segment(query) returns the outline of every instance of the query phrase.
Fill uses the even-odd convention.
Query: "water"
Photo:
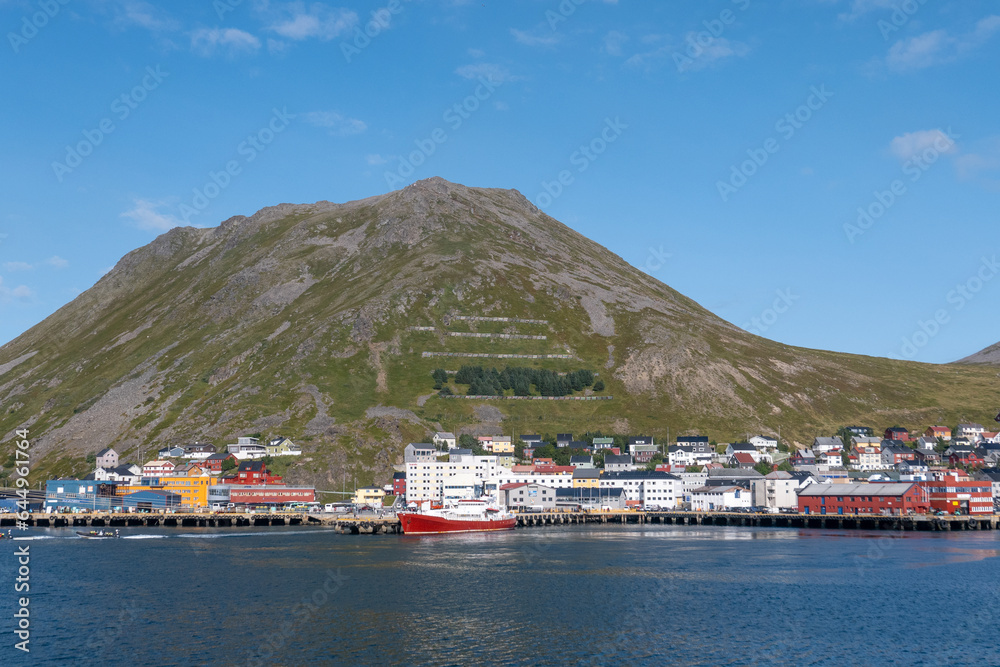
[[[247,665],[529,665],[552,664],[625,665],[1000,665],[993,614],[1000,600],[1000,540],[996,533],[924,534],[666,526],[570,526],[499,533],[417,537],[340,535],[325,529],[127,529],[120,540],[81,540],[70,529],[30,531],[31,539],[0,542],[0,617],[0,665]],[[10,618],[20,594],[13,592],[14,548],[31,545],[31,655],[15,650]]]

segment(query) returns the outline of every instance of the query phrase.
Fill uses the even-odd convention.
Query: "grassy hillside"
[[[391,194],[346,204],[281,205],[207,229],[176,228],[130,254],[90,290],[0,350],[2,460],[10,452],[13,428],[29,426],[34,440],[33,478],[86,472],[85,455],[110,444],[133,460],[162,446],[199,440],[222,445],[243,433],[283,434],[302,444],[305,456],[287,468],[288,479],[339,490],[344,478],[382,482],[408,441],[420,441],[439,428],[461,432],[603,432],[673,435],[702,432],[721,442],[753,431],[781,432],[783,438],[807,442],[846,423],[922,428],[929,424],[992,419],[997,385],[996,370],[979,366],[939,366],[792,348],[747,334],[544,214],[515,191],[467,188],[432,178]],[[431,372],[438,367],[456,371],[464,363],[529,366],[562,372],[585,367],[598,372],[612,401],[450,401],[433,395]],[[422,352],[571,355],[571,359],[478,359],[422,356]],[[456,337],[450,332],[545,335],[545,340]],[[548,324],[461,320],[458,315],[546,320]]]

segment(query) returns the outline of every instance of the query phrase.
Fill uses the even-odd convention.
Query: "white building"
[[[95,464],[97,468],[116,468],[119,464],[119,455],[111,448],[104,448],[97,453]]]
[[[433,462],[437,460],[438,452],[433,444],[411,443],[404,448],[404,463],[418,462],[422,463],[427,462]]]
[[[452,453],[447,462],[429,461],[412,461],[406,463],[406,491],[407,501],[444,500],[447,493],[462,493],[461,489],[455,489],[451,487],[467,487],[470,474],[477,485],[484,486],[487,481],[497,477],[500,471],[496,456],[476,456]],[[450,481],[458,475],[458,480]]]
[[[760,479],[751,480],[753,506],[779,509],[784,508],[798,508],[798,497],[796,491],[811,482],[812,478],[808,477],[804,483],[798,478],[785,471],[775,471]]]
[[[968,438],[973,442],[978,441],[986,429],[981,424],[975,423],[959,423],[957,427],[955,435],[959,437],[964,437]]]
[[[668,462],[670,465],[695,466],[703,466],[711,463],[713,459],[714,451],[709,448],[698,448],[691,446],[679,445],[675,445],[668,448]]]
[[[835,436],[831,437],[815,437],[812,447],[813,452],[818,456],[824,453],[832,451],[844,451],[844,444],[839,436]]]
[[[97,468],[94,473],[94,481],[116,481],[131,484],[137,484],[141,481],[142,469],[138,466],[134,464],[125,464],[112,468]]]
[[[758,452],[765,453],[773,452],[777,450],[777,439],[761,435],[756,435],[749,438],[748,442],[756,448]]]
[[[816,465],[826,469],[833,468],[843,468],[843,463],[842,452],[839,450],[831,450],[820,453],[816,453]]]
[[[251,460],[263,458],[267,455],[266,446],[259,444],[258,438],[246,436],[248,437],[238,437],[237,443],[227,445],[227,451],[232,454],[238,459],[243,460]],[[206,454],[205,459],[206,457],[211,454]]]
[[[662,508],[672,509],[677,507],[683,495],[683,483],[679,477],[664,472],[637,471],[607,472],[600,477],[599,489],[620,488],[624,490],[627,503],[638,504],[643,506],[656,505]]]
[[[159,477],[169,475],[173,472],[175,465],[173,462],[165,460],[154,460],[143,465],[142,470],[142,477]]]
[[[227,451],[232,454],[238,459],[243,460],[252,460],[264,458],[266,455],[266,448],[262,445],[247,445],[231,444],[227,446]]]
[[[692,499],[691,496],[692,491],[703,486],[707,483],[708,476],[707,472],[683,472],[675,475],[681,479],[682,487],[682,494],[680,500],[681,503],[686,503],[689,507]]]
[[[488,488],[498,488],[504,485],[522,483],[538,484],[551,488],[573,488],[573,481],[574,473],[565,471],[549,472],[515,471],[500,467],[498,474],[488,482]],[[528,466],[518,466],[523,469]]]
[[[445,502],[479,498],[481,494],[482,482],[475,474],[469,473],[459,473],[444,480],[442,484],[442,493],[441,500]],[[409,501],[409,492],[407,498]]]
[[[705,486],[692,491],[692,509],[696,511],[722,511],[733,508],[751,507],[752,493],[741,486]]]
[[[457,448],[457,442],[455,434],[450,432],[435,432],[432,437],[432,443],[438,447],[442,447],[446,450]]]

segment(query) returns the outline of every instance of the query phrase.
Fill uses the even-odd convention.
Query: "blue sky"
[[[3,141],[0,145],[0,343],[14,338],[89,287],[123,255],[175,225],[214,226],[228,217],[282,202],[346,201],[379,194],[434,174],[466,185],[516,188],[552,215],[733,323],[770,338],[801,346],[935,362],[952,361],[1000,340],[997,213],[1000,190],[1000,68],[1000,10],[993,3],[884,0],[735,0],[654,2],[595,0],[304,2],[253,0],[153,3],[136,0],[0,0]]]

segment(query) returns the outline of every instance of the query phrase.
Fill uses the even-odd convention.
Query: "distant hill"
[[[408,441],[426,441],[431,431],[534,433],[599,431],[662,437],[699,432],[721,441],[761,430],[805,443],[846,423],[917,426],[992,418],[998,385],[995,370],[969,365],[933,365],[794,348],[748,334],[533,207],[518,191],[463,187],[435,177],[385,195],[343,204],[280,205],[230,219],[213,229],[175,228],[127,255],[93,287],[0,350],[1,445],[10,453],[14,429],[28,424],[33,432],[33,477],[86,472],[85,455],[110,444],[132,461],[165,445],[199,441],[222,445],[241,434],[285,435],[302,445],[305,454],[286,474],[289,479],[338,490],[344,482],[383,482]],[[432,373],[438,367],[455,372],[465,363],[526,366],[563,372],[585,369],[597,372],[611,401],[518,401],[445,399],[434,395]],[[517,359],[428,356],[424,354],[529,355]]]
[[[974,354],[955,362],[961,364],[979,364],[1000,365],[1000,342],[986,348]]]

